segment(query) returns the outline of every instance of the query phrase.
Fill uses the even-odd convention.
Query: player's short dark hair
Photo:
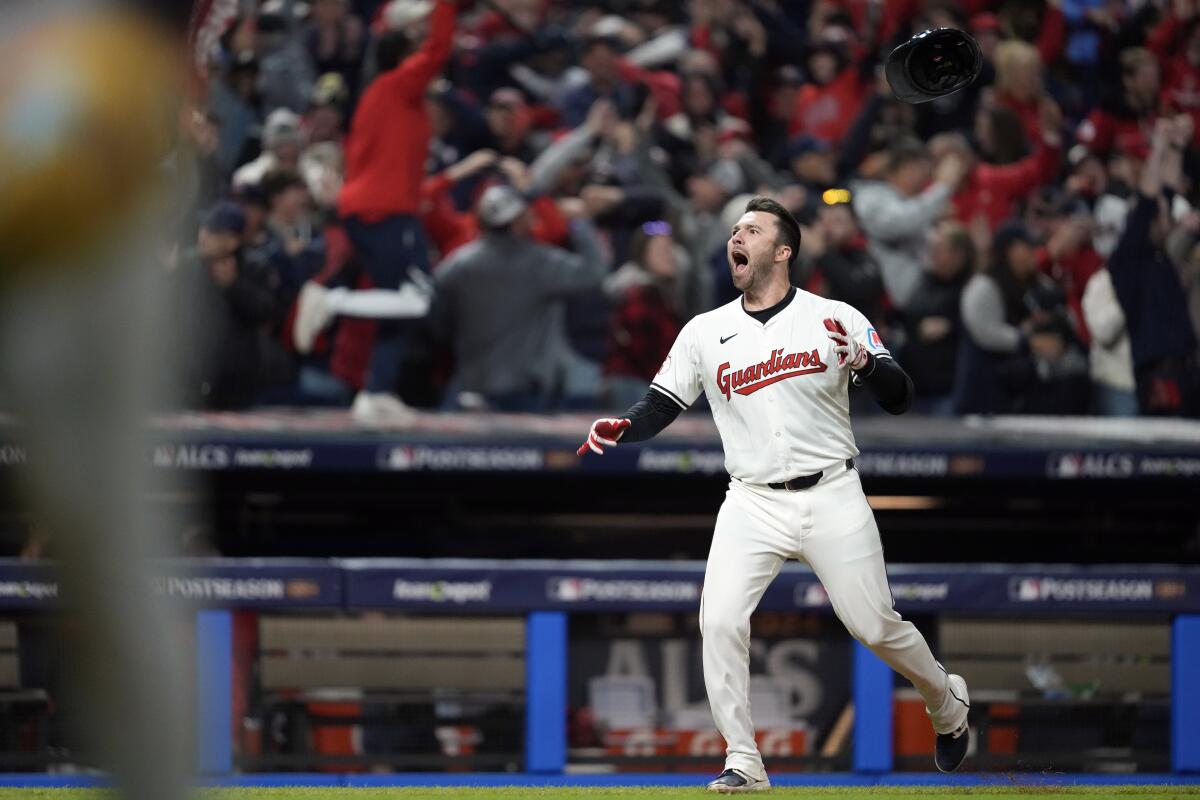
[[[773,215],[777,218],[779,234],[776,244],[782,244],[790,247],[791,251],[788,262],[790,268],[798,255],[801,238],[801,233],[799,224],[791,212],[776,200],[762,196],[755,196],[748,201],[745,208],[746,212],[761,212]]]

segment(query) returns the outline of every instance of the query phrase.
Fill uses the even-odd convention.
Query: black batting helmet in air
[[[982,69],[982,54],[976,40],[964,31],[952,28],[938,28],[917,34],[893,50],[886,60],[885,74],[892,91],[898,99],[911,104],[923,103],[965,88],[973,82]]]

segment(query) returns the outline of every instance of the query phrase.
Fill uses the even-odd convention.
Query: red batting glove
[[[593,423],[587,439],[583,445],[577,450],[577,456],[583,456],[588,449],[597,454],[602,456],[604,447],[615,447],[619,439],[631,424],[629,419],[602,418],[597,420]]]
[[[869,354],[859,343],[851,338],[843,324],[835,318],[827,318],[823,322],[829,333],[828,338],[836,344],[834,350],[838,357],[838,366],[842,367],[848,364],[851,369],[856,371],[865,368],[869,359]]]

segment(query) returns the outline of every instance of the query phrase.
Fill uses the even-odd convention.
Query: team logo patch
[[[885,350],[885,348],[880,337],[877,332],[873,327],[867,328],[867,336],[868,348],[872,350]]]

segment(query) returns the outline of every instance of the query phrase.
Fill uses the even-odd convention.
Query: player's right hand
[[[598,455],[602,455],[605,447],[615,447],[619,439],[631,424],[630,419],[602,418],[595,421],[592,425],[587,440],[577,449],[577,456],[583,456],[589,448]]]

